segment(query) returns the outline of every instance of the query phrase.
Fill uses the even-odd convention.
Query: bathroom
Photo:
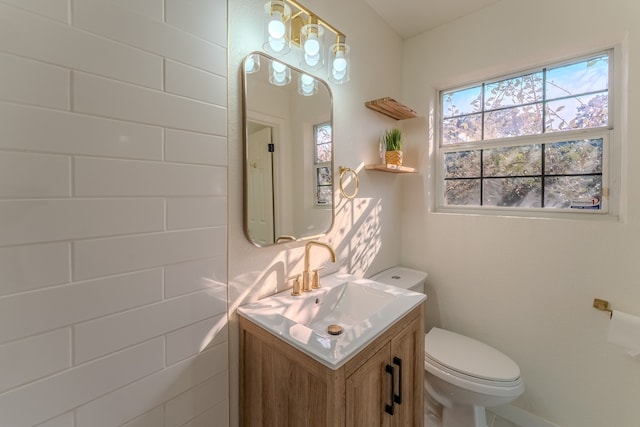
[[[304,245],[298,242],[256,249],[243,233],[241,60],[262,45],[262,1],[101,0],[0,1],[0,6],[0,177],[0,331],[0,425],[61,427],[110,426],[235,426],[238,422],[238,367],[237,306],[282,289],[287,275],[302,270]],[[321,239],[336,247],[339,269],[364,277],[398,264],[429,272],[427,321],[494,345],[518,362],[527,388],[519,400],[488,417],[490,427],[634,427],[640,425],[640,362],[606,341],[608,316],[592,308],[594,297],[608,299],[615,309],[640,315],[640,289],[635,282],[640,228],[640,198],[638,194],[640,151],[632,142],[638,133],[640,33],[640,4],[633,0],[498,1],[481,10],[404,41],[365,1],[309,0],[301,2],[345,33],[352,50],[351,82],[332,86],[336,164],[359,169],[360,191],[354,200],[337,199],[333,231]],[[444,214],[432,211],[433,173],[429,152],[429,118],[437,106],[437,90],[589,53],[616,46],[621,55],[620,141],[618,218],[597,220],[536,219],[512,216]],[[365,101],[387,96],[400,100],[423,116],[410,124],[406,163],[419,169],[417,174],[399,176],[361,169],[377,160],[379,133],[397,122],[363,107]]]

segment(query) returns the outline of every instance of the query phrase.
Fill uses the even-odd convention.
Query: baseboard
[[[489,411],[508,421],[509,421],[521,427],[562,427],[556,424],[513,405],[508,404],[503,406],[488,408]]]

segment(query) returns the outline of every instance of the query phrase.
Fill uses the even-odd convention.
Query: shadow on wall
[[[349,263],[345,267],[348,272],[357,276],[364,276],[382,246],[381,237],[381,227],[380,214],[382,210],[382,201],[370,198],[343,199],[336,210],[336,221],[331,236],[340,243],[335,247],[339,259],[347,259]],[[351,235],[354,230],[358,230],[355,234]]]
[[[430,328],[437,327],[442,327],[437,293],[434,287],[429,283],[428,276],[425,286],[425,292],[428,297],[425,303],[425,333],[432,329]]]
[[[348,271],[352,274],[363,276],[372,263],[381,248],[381,227],[380,223],[381,201],[369,198],[365,199],[342,199],[338,204],[334,226],[328,238],[329,243],[334,247],[338,260],[336,264],[325,263],[326,274],[338,269]],[[304,253],[300,251],[302,241],[280,244],[281,249],[264,270],[256,270],[248,272],[236,278],[230,284],[237,293],[233,300],[229,300],[228,313],[235,313],[238,307],[244,305],[285,290],[288,286],[286,277],[302,271]],[[323,261],[319,261],[314,258],[314,267],[322,265]],[[346,260],[346,265],[340,264]],[[352,235],[353,229],[357,231]]]
[[[303,257],[300,255],[295,256],[289,251],[282,251],[278,254],[278,258],[284,255],[285,259],[274,259],[272,264],[265,270],[254,271],[248,272],[236,278],[234,285],[239,293],[234,301],[229,300],[229,313],[235,313],[238,307],[250,303],[254,302],[283,290],[281,287],[287,283],[285,272],[285,266],[298,264]],[[282,246],[289,246],[288,243]]]

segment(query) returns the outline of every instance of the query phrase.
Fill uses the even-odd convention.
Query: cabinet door
[[[346,427],[391,427],[392,416],[385,412],[385,405],[390,405],[391,389],[391,375],[387,371],[386,366],[388,365],[390,348],[388,344],[377,352],[346,379]]]
[[[398,335],[391,340],[391,359],[390,363],[396,371],[397,382],[394,386],[395,411],[393,421],[393,427],[423,427],[423,416],[424,341],[424,330],[420,319],[413,322]]]

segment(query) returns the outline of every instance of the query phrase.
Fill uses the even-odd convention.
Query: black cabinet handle
[[[398,382],[398,394],[394,394],[393,397],[394,402],[398,404],[402,404],[402,380],[403,376],[402,371],[402,359],[398,357],[393,357],[393,363],[398,366],[399,373],[398,374],[399,377]]]
[[[394,415],[394,396],[395,374],[395,370],[393,366],[386,364],[385,369],[386,373],[390,374],[391,385],[390,390],[390,400],[391,404],[385,404],[385,412],[391,415]]]

